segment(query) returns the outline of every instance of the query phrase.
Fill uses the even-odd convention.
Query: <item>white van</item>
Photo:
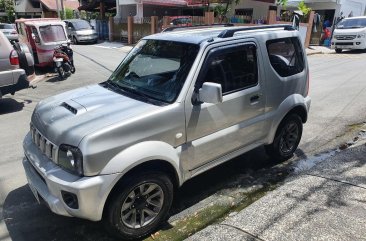
[[[337,53],[341,53],[343,49],[366,49],[366,16],[362,16],[360,17],[356,17],[346,18],[339,22],[336,27],[333,33],[333,37],[331,43],[331,48],[335,50]]]

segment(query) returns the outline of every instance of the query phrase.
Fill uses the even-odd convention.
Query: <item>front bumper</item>
[[[94,42],[98,40],[98,36],[96,35],[78,35],[77,38],[78,41],[81,42]]]
[[[23,164],[29,185],[32,191],[35,195],[37,199],[42,198],[53,212],[60,215],[78,217],[94,221],[98,221],[102,219],[103,208],[107,198],[113,186],[119,179],[119,174],[104,175],[89,177],[80,177],[72,174],[62,169],[45,156],[32,141],[29,132],[23,143],[25,153],[25,157],[23,160]],[[71,193],[77,197],[78,204],[78,208],[70,208],[62,196],[61,191]]]
[[[364,38],[360,39],[348,40],[335,40],[333,39],[331,43],[331,48],[334,49],[366,49],[366,39]]]

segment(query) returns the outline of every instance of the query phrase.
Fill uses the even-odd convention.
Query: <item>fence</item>
[[[126,41],[131,44],[152,33],[160,32],[162,29],[170,26],[169,17],[159,18],[154,16],[152,17],[146,17],[142,18],[130,17],[127,19],[120,19],[118,23],[111,24],[113,33],[110,33],[114,40]],[[278,24],[282,23],[291,24],[293,23],[280,21],[276,15],[276,11],[270,10],[267,18],[261,17],[257,19],[251,19],[252,17],[243,15],[241,16],[235,16],[231,18],[226,18],[214,17],[212,12],[205,14],[205,17],[201,16],[191,16],[192,25],[197,25],[217,23],[233,23],[236,25],[243,25],[270,24]],[[306,23],[300,23],[300,34],[305,46],[309,46],[311,30],[313,24],[314,12],[312,11],[309,15]],[[102,32],[104,37],[105,30],[102,26]]]

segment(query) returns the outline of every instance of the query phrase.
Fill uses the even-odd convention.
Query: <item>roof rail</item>
[[[233,37],[234,33],[242,31],[258,30],[265,29],[282,28],[289,31],[295,30],[295,29],[292,25],[286,24],[277,24],[273,25],[268,25],[252,26],[242,27],[227,29],[222,31],[218,36],[220,38],[224,38]]]
[[[162,32],[171,32],[176,30],[193,29],[208,28],[220,26],[225,27],[231,27],[235,25],[233,24],[230,23],[226,24],[219,24],[203,25],[184,26],[169,27],[163,30]]]

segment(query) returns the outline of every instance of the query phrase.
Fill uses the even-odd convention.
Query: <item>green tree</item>
[[[288,1],[289,0],[276,0],[276,2],[277,6],[281,6],[283,10],[286,10],[287,5]]]
[[[15,13],[14,4],[13,0],[0,0],[0,10],[4,11],[6,14],[5,21],[11,23],[13,23],[15,20]]]
[[[299,2],[298,7],[299,10],[303,12],[304,16],[305,20],[306,19],[308,15],[311,11],[312,9],[306,6],[305,2],[304,1],[305,0],[300,1],[302,2]]]
[[[65,19],[73,19],[74,18],[74,14],[72,9],[69,8],[65,8]]]

